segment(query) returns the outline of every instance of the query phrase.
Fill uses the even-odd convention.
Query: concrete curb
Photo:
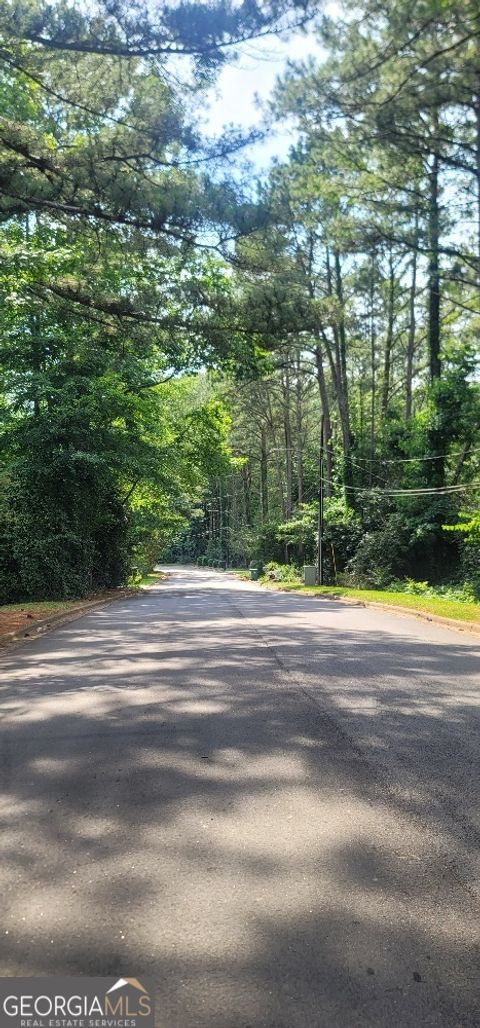
[[[11,643],[34,638],[83,616],[93,610],[107,606],[126,598],[131,598],[142,594],[143,589],[137,589],[119,590],[115,596],[85,602],[74,609],[66,612],[61,612],[52,616],[14,630],[12,632],[0,635],[0,647],[4,647]]]
[[[448,618],[432,614],[428,612],[406,607],[381,603],[374,601],[358,601],[361,606],[378,608],[390,612],[399,613],[411,616],[447,627],[455,628],[460,631],[467,632],[474,634],[480,634],[480,623]]]
[[[459,631],[474,634],[480,634],[480,623],[448,618],[407,607],[373,601],[334,595],[309,593],[296,589],[284,589],[280,586],[269,586],[256,582],[250,583],[265,591],[276,592],[281,592],[285,594],[292,594],[319,600],[333,600],[344,605],[356,607],[368,607],[386,611],[391,613],[414,617],[418,619],[427,621],[445,627],[449,627]]]

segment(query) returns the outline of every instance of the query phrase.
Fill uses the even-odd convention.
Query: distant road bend
[[[175,567],[168,580],[142,595],[90,613],[43,637],[5,651],[1,657],[1,975],[148,975],[157,982],[157,1028],[469,1028],[480,1025],[480,717],[480,646],[475,637],[404,616],[263,590],[225,574]]]

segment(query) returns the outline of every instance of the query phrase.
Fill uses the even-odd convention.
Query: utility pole
[[[319,502],[318,525],[318,572],[317,570],[318,585],[323,585],[323,526],[324,490],[323,467],[324,435],[324,415],[322,411],[320,426],[320,440],[319,463]]]

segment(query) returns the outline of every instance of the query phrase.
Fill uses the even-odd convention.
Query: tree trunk
[[[480,285],[480,71],[477,72],[477,89],[475,114],[476,118],[475,147],[476,185],[477,230],[477,284]],[[480,42],[477,37],[477,50],[479,65],[480,63]]]
[[[293,478],[292,445],[292,434],[290,418],[290,404],[291,400],[290,391],[290,377],[288,365],[282,378],[283,404],[283,417],[285,446],[286,458],[285,462],[286,474],[286,519],[288,520],[292,517],[293,501],[293,490],[292,486]]]
[[[429,205],[428,238],[429,257],[428,266],[428,291],[429,303],[428,340],[430,375],[432,381],[438,379],[441,373],[440,350],[440,280],[439,257],[439,161],[438,154],[434,153],[429,178]]]
[[[244,500],[245,522],[248,527],[251,527],[252,522],[251,501],[251,472],[249,464],[245,463],[242,467],[242,472],[243,492]]]
[[[282,470],[282,463],[280,459],[279,449],[277,443],[277,439],[276,428],[271,405],[271,398],[269,393],[268,401],[269,422],[273,444],[273,450],[275,458],[275,463],[277,476],[279,504],[284,521],[286,516],[285,509],[285,499],[284,482]]]
[[[267,442],[267,435],[265,427],[261,427],[261,448],[260,471],[261,499],[262,521],[265,522],[268,517],[269,506],[268,495],[268,465]]]
[[[419,215],[417,209],[415,217],[415,224],[414,245],[412,267],[412,275],[409,296],[409,318],[406,363],[406,385],[405,408],[405,415],[407,422],[411,419],[412,415],[413,381],[413,367],[415,351],[416,333],[416,295],[418,248],[419,234]]]
[[[326,338],[327,352],[331,364],[340,419],[344,457],[344,482],[347,487],[353,485],[353,478],[351,456],[352,440],[350,424],[348,389],[346,374],[346,338],[344,316],[344,298],[340,259],[337,253],[335,257],[335,294],[340,306],[340,319],[332,325],[335,347],[335,357],[331,352],[330,347]],[[329,294],[333,295],[333,286],[328,247],[326,252],[327,268],[327,285]]]
[[[221,479],[218,479],[218,504],[219,518],[218,522],[219,544],[220,559],[225,560],[225,550],[224,527],[224,513],[223,506],[222,483]]]
[[[296,355],[295,421],[296,441],[296,462],[297,484],[297,499],[299,504],[303,503],[304,488],[303,487],[303,400],[302,379],[301,356],[299,348]]]
[[[340,352],[339,357],[339,364],[343,391],[348,407],[348,382],[346,360],[346,339],[344,309],[344,298],[341,266],[339,254],[335,252],[335,271],[336,291],[340,309],[340,314],[338,330],[339,334],[339,348]]]
[[[371,398],[370,421],[370,453],[371,461],[369,469],[369,482],[372,483],[373,467],[373,461],[375,456],[376,440],[376,426],[375,422],[376,398],[376,334],[375,311],[375,258],[373,254],[371,258],[370,281],[370,347],[371,379]]]
[[[325,464],[326,472],[324,486],[326,496],[332,496],[333,457],[331,446],[331,437],[332,431],[331,427],[330,406],[323,362],[322,351],[318,342],[314,352],[315,358],[317,379],[320,397],[322,411],[324,418],[324,428]]]
[[[395,286],[395,277],[392,251],[390,247],[389,260],[389,276],[388,291],[387,314],[387,327],[385,345],[381,405],[382,425],[387,414],[390,389],[390,384],[393,342],[394,314]]]

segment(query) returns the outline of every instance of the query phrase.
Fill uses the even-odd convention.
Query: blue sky
[[[224,68],[210,97],[210,105],[205,118],[205,127],[209,134],[219,134],[225,125],[233,124],[246,128],[257,125],[262,117],[256,102],[256,95],[265,101],[273,90],[277,78],[284,70],[288,59],[301,60],[311,55],[321,61],[322,50],[313,33],[308,35],[296,34],[287,41],[270,38],[250,44],[243,48],[236,62]],[[244,156],[253,162],[257,170],[265,170],[274,155],[282,158],[286,155],[290,144],[294,141],[290,130],[286,129],[281,132],[273,133],[264,141],[244,151]]]

